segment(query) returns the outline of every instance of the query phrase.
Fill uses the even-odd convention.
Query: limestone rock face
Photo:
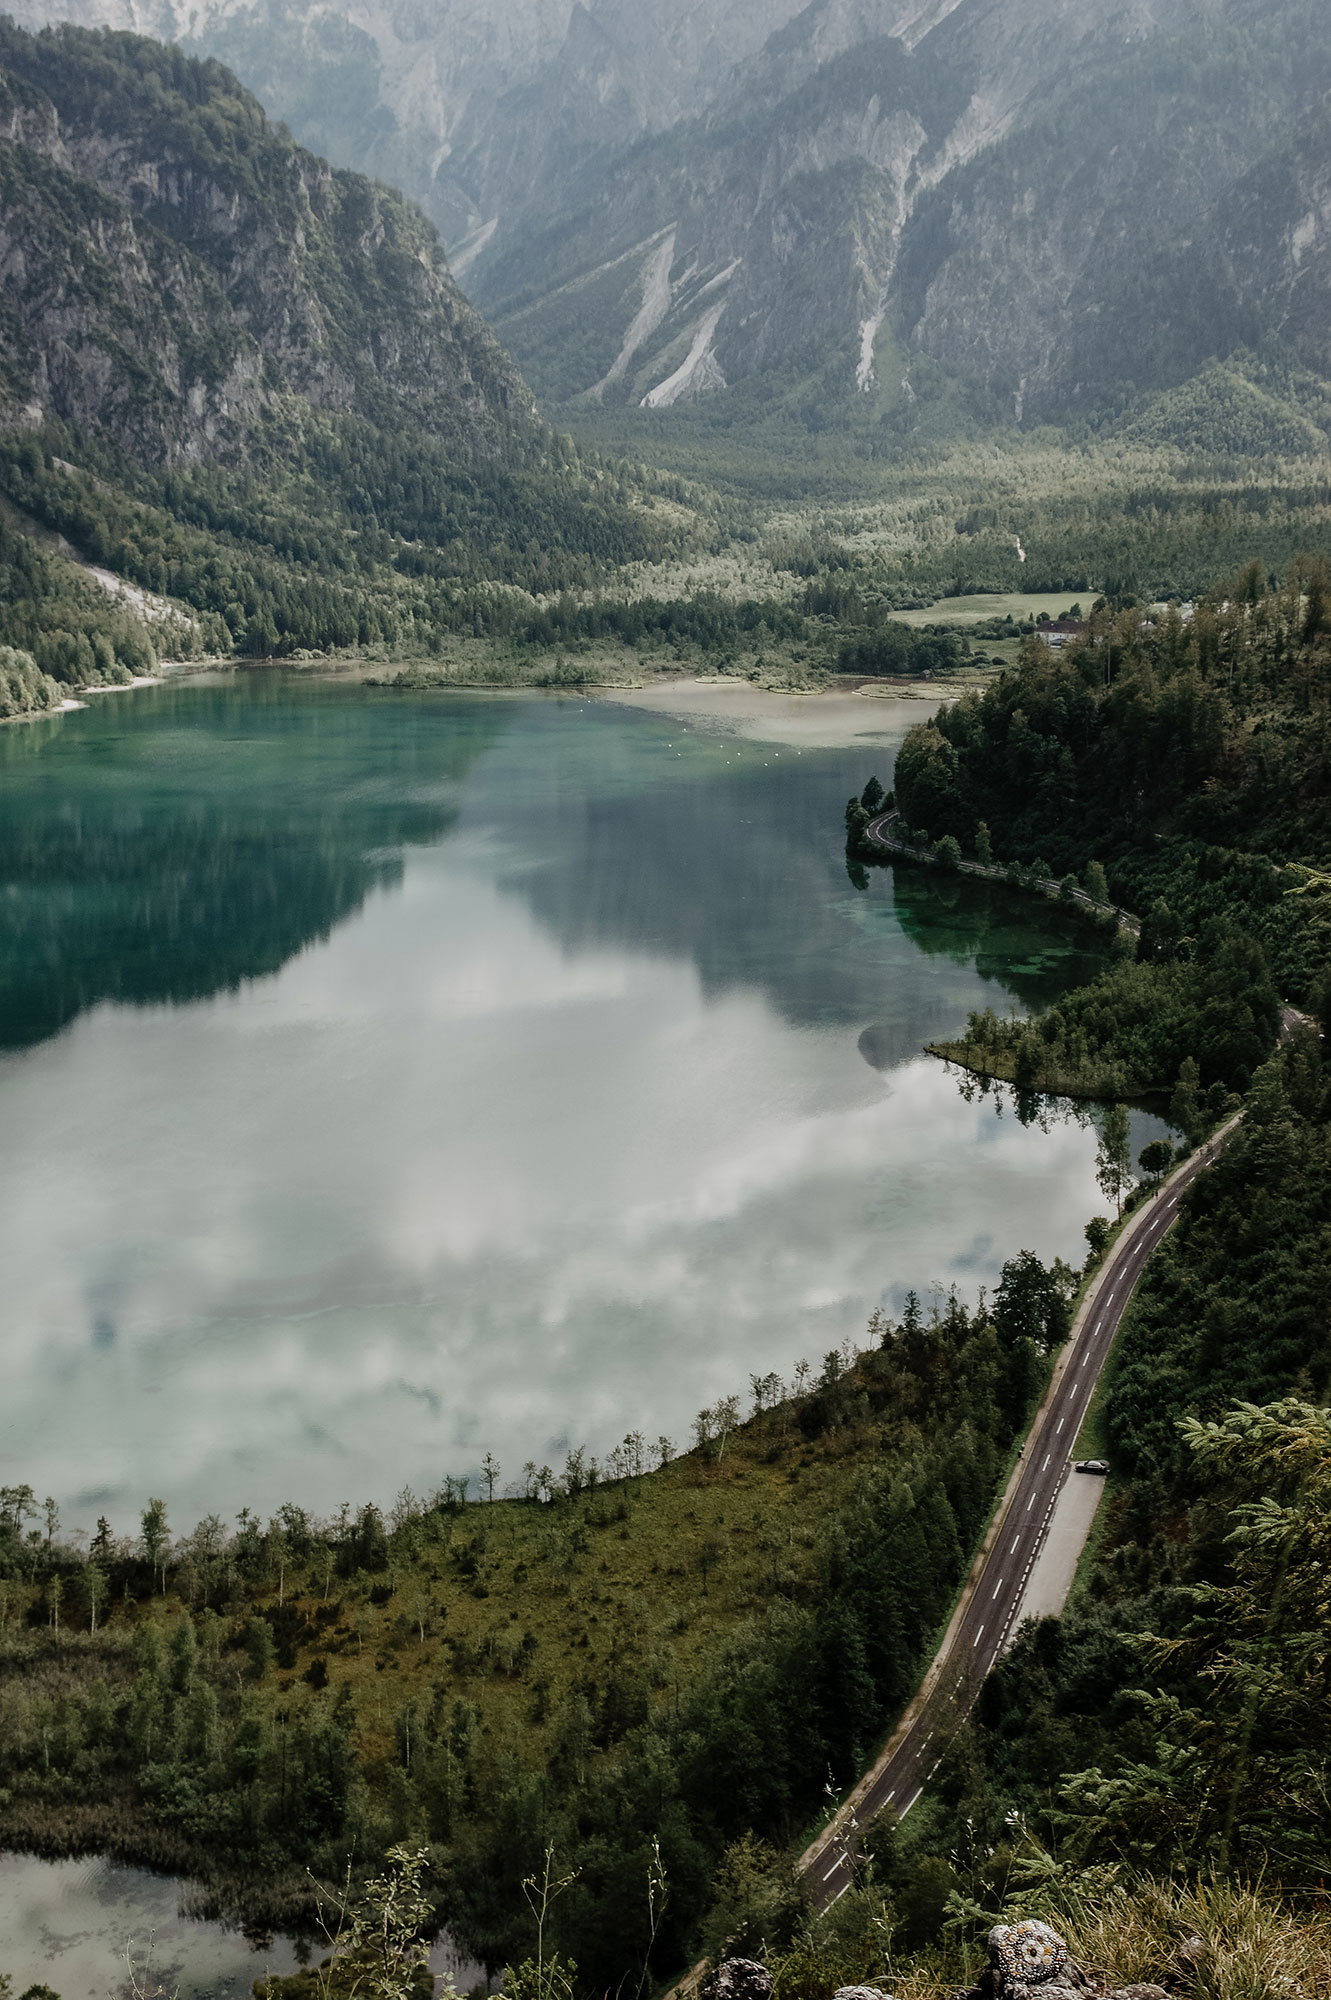
[[[654,0],[161,0],[7,0],[22,22],[67,18],[139,29],[224,61],[315,151],[404,188],[438,224],[456,271],[544,397],[665,406],[770,371],[802,370],[823,395],[857,395],[866,419],[911,431],[945,372],[987,411],[1027,424],[1126,410],[1143,391],[1167,395],[1211,364],[1260,350],[1271,336],[1305,369],[1331,374],[1331,53],[1323,0],[1280,0],[1254,33],[1252,0]],[[1154,419],[1191,437],[1215,417],[1190,409]]]
[[[0,412],[31,410],[107,436],[148,465],[245,457],[256,426],[266,418],[303,422],[309,410],[414,426],[470,457],[494,455],[530,422],[531,399],[511,363],[458,291],[428,220],[393,190],[333,169],[296,146],[219,65],[197,65],[151,42],[110,41],[70,27],[35,39],[0,17]]]
[[[767,1969],[758,1962],[741,1958],[732,1958],[723,1961],[710,1972],[700,1988],[701,2000],[771,2000],[773,1981]]]
[[[1154,1984],[1133,1984],[1106,1990],[1070,1957],[1065,1940],[1049,1925],[1037,1919],[1024,1919],[1012,1925],[996,1925],[988,1935],[990,1962],[973,1988],[955,1996],[955,2000],[1170,2000],[1165,1988]]]

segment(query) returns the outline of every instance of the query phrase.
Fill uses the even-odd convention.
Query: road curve
[[[1067,900],[1094,914],[1116,916],[1121,927],[1136,935],[1140,929],[1140,919],[1131,912],[1117,906],[1099,903],[1080,887],[1074,887],[1065,896],[1062,884],[1052,878],[1036,878],[1027,885],[1031,890],[1055,899]],[[894,829],[904,819],[898,808],[891,808],[874,816],[864,829],[864,837],[887,852],[929,865],[933,858],[918,847],[897,838]],[[1005,883],[1008,879],[1006,869],[999,863],[988,864],[962,859],[955,866],[955,871],[994,883]]]
[[[914,1804],[1008,1638],[1031,1569],[1043,1545],[1057,1496],[1070,1471],[1073,1446],[1130,1296],[1149,1256],[1176,1219],[1182,1195],[1238,1126],[1239,1116],[1230,1119],[1132,1215],[1084,1298],[1028,1437],[934,1662],[880,1757],[796,1864],[816,1909],[828,1907],[850,1884],[858,1829],[890,1805],[901,1816]]]

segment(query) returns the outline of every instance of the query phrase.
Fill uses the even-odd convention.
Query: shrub
[[[26,650],[0,644],[0,719],[49,710],[57,706],[61,699],[61,693],[55,682],[40,670],[32,654]]]

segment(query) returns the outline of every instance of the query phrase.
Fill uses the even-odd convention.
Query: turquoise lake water
[[[558,1465],[571,1442],[602,1452],[631,1429],[684,1441],[698,1407],[860,1335],[873,1307],[954,1283],[970,1296],[1022,1247],[1081,1261],[1083,1222],[1097,1210],[1093,1130],[1070,1120],[1032,1128],[964,1097],[920,1047],[980,1006],[1038,1005],[1092,968],[1084,931],[1012,893],[903,867],[852,885],[841,853],[843,801],[875,768],[885,781],[903,723],[891,705],[857,742],[826,748],[782,722],[659,712],[606,700],[395,693],[253,673],[106,698],[80,712],[0,732],[0,1332],[6,1383],[0,1441],[9,1475],[57,1498],[67,1523],[133,1532],[149,1494],[166,1497],[173,1527],[293,1498],[318,1512],[473,1472],[490,1449],[513,1480],[526,1460]]]

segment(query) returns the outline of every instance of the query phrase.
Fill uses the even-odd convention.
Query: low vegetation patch
[[[876,1318],[864,1351],[828,1354],[818,1374],[755,1380],[749,1421],[732,1398],[699,1415],[690,1452],[632,1435],[600,1466],[577,1450],[560,1473],[528,1465],[509,1499],[491,1463],[485,1500],[468,1502],[458,1481],[422,1502],[405,1493],[387,1520],[370,1506],[321,1524],[289,1505],[265,1526],[245,1512],[233,1532],[214,1519],[177,1539],[157,1501],[131,1542],[101,1524],[82,1558],[23,1487],[5,1489],[0,1625],[0,1840],[50,1854],[102,1848],[204,1877],[221,1905],[279,1922],[306,1908],[308,1865],[330,1879],[406,1838],[430,1847],[432,1893],[465,1938],[494,1964],[523,1958],[531,1942],[520,1885],[552,1840],[576,1877],[554,1920],[554,1939],[596,1987],[648,1956],[664,1972],[696,1948],[722,1851],[753,1832],[784,1846],[855,1776],[909,1696],[986,1521],[1012,1447],[1064,1331],[1067,1273],[1050,1276],[1029,1258],[1015,1262],[991,1308],[971,1316],[954,1297],[927,1317],[913,1301],[899,1325]],[[651,1932],[644,1887],[657,1848],[671,1883],[669,1910]]]

